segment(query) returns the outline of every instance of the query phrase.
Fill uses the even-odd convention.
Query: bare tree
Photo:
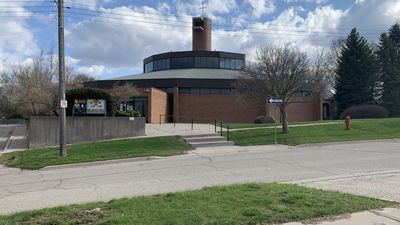
[[[114,83],[113,88],[111,92],[111,94],[113,98],[117,109],[119,108],[120,104],[127,102],[134,96],[138,94],[137,88],[135,86],[132,82],[128,82],[123,84],[119,82],[115,82],[117,83]]]
[[[334,95],[334,92],[336,76],[337,61],[336,60],[337,52],[331,49],[326,49],[322,50],[318,50],[315,55],[315,58],[311,66],[311,72],[314,76],[314,90],[318,91],[317,93],[321,94],[325,97],[330,97]]]
[[[1,74],[1,80],[0,80],[3,90],[2,94],[6,97],[8,101],[19,106],[27,118],[31,115],[42,115],[53,114],[57,115],[57,104],[56,99],[57,95],[56,74],[56,66],[53,52],[51,50],[46,56],[42,50],[39,55],[35,57],[29,62],[23,65],[13,66],[10,72]]]
[[[314,77],[310,70],[310,63],[306,54],[298,51],[287,46],[283,47],[267,47],[259,49],[257,53],[257,57],[255,63],[249,63],[244,69],[241,77],[238,82],[238,90],[239,94],[249,99],[265,102],[267,97],[269,96],[282,98],[283,102],[282,104],[278,105],[282,121],[283,129],[283,133],[289,133],[287,111],[287,107],[294,102],[294,98],[295,94],[301,91],[308,90],[313,87]]]
[[[71,71],[70,70],[70,75],[67,77],[69,78],[66,82],[66,88],[68,89],[72,89],[84,87],[84,83],[86,82],[95,80],[95,78],[89,75],[80,73],[79,74],[75,74]],[[66,72],[67,73],[68,69]]]

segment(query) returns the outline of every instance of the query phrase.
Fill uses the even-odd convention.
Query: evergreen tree
[[[341,50],[341,55],[338,60],[338,67],[336,71],[337,76],[336,81],[336,89],[335,98],[337,105],[337,115],[340,115],[343,111],[349,107],[357,105],[374,103],[374,91],[376,84],[376,67],[375,65],[376,61],[373,53],[367,41],[364,37],[360,36],[355,27],[348,36],[344,45]]]
[[[399,24],[395,24],[395,25],[391,27],[388,34],[383,33],[380,38],[379,49],[377,54],[380,68],[379,75],[382,92],[380,101],[382,102],[382,105],[386,107],[389,111],[391,116],[400,116],[400,28]]]

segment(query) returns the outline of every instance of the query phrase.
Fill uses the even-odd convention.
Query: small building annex
[[[143,60],[143,73],[104,80],[98,80],[85,83],[86,87],[110,90],[116,82],[120,83],[131,82],[136,86],[140,94],[132,97],[130,101],[120,107],[125,110],[136,110],[146,117],[148,122],[153,123],[165,122],[174,119],[178,122],[189,122],[192,118],[198,122],[209,122],[216,119],[226,122],[253,122],[257,116],[274,116],[273,106],[266,103],[256,104],[247,104],[239,99],[235,91],[235,87],[246,59],[244,54],[219,51],[211,51],[211,39],[212,23],[210,19],[202,17],[194,17],[192,33],[192,51],[169,52],[153,55]],[[310,121],[323,119],[323,106],[322,97],[290,105],[288,109],[288,121]],[[306,93],[300,93],[299,99],[309,98]]]

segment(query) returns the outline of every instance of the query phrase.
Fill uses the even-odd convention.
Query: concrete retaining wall
[[[127,117],[67,117],[67,144],[96,141],[138,136],[145,136],[145,118],[135,118],[132,120]],[[43,147],[48,146],[54,146],[59,144],[59,117],[31,117],[29,124],[29,148]]]

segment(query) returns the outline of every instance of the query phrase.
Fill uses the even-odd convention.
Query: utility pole
[[[65,76],[65,63],[64,40],[64,11],[63,0],[58,0],[58,31],[59,53],[59,94],[60,100],[59,105],[60,103],[59,124],[59,136],[60,150],[59,155],[64,158],[67,154],[66,143],[66,111],[67,103],[65,99],[65,86],[64,82]]]

